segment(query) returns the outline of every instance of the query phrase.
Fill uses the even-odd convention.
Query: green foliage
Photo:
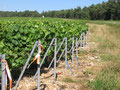
[[[50,44],[50,43],[53,37],[58,38],[58,46],[64,37],[68,37],[68,39],[74,36],[80,37],[80,34],[87,31],[87,27],[84,21],[83,22],[77,21],[68,21],[60,19],[59,20],[55,19],[50,19],[32,20],[34,19],[24,20],[25,19],[20,20],[19,18],[16,20],[1,20],[0,23],[0,53],[5,54],[9,64],[11,70],[12,69],[14,71],[17,69],[19,69],[24,65],[29,54],[35,42],[36,41],[40,40],[42,43],[44,50],[42,54],[44,54],[47,49],[46,44]],[[49,53],[47,57],[50,58],[54,57],[53,56],[54,47],[52,47],[50,52]],[[35,52],[37,53],[37,48]],[[35,57],[35,54],[34,55]]]
[[[118,84],[119,81],[118,80],[115,75],[109,74],[108,76],[108,74],[105,76],[106,75],[97,77],[97,79],[95,81],[91,82],[90,83],[92,87],[93,90],[108,90],[108,89],[112,90],[116,89],[119,90],[120,88]],[[120,83],[119,82],[119,84],[120,84]]]

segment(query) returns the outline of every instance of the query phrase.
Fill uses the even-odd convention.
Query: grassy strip
[[[101,59],[103,62],[106,61],[110,63],[108,64],[102,69],[101,73],[97,76],[96,77],[94,80],[89,82],[88,85],[92,88],[90,89],[97,90],[120,90],[120,63],[119,59],[120,61],[120,45],[119,47],[120,43],[120,23],[118,24],[117,22],[116,24],[106,23],[103,21],[101,22],[92,22],[90,23],[99,24],[104,24],[109,25],[109,27],[107,26],[106,30],[104,27],[106,25],[102,25],[101,29],[100,30],[98,26],[97,26],[93,28],[92,29],[92,33],[96,33],[94,35],[94,42],[95,40],[97,44],[98,42],[98,48]]]
[[[120,28],[120,21],[114,21],[112,20],[108,21],[100,20],[102,21],[95,20],[97,21],[87,21],[90,23],[99,24],[103,25],[104,24],[114,27],[116,27]]]

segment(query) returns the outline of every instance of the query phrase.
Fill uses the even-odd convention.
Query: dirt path
[[[90,31],[92,34],[91,35],[91,39],[93,40],[90,40],[89,46],[85,47],[82,48],[82,51],[79,52],[78,59],[80,63],[80,65],[78,65],[76,60],[74,57],[74,64],[72,64],[71,60],[68,61],[74,73],[74,75],[73,76],[68,68],[67,69],[66,73],[65,70],[65,61],[60,61],[60,62],[57,68],[57,72],[59,72],[59,74],[57,76],[57,80],[56,82],[52,81],[54,80],[53,72],[53,68],[51,68],[49,72],[45,73],[42,73],[40,77],[41,79],[41,90],[90,90],[90,89],[87,85],[88,82],[92,80],[94,80],[95,76],[97,75],[104,65],[104,64],[101,60],[99,56],[99,54],[97,50],[97,45],[94,41],[93,43],[95,33],[92,33],[94,31],[91,30],[96,29],[97,34],[98,33],[102,33],[103,34],[106,32],[101,32],[101,29],[106,29],[110,28],[104,25],[88,24],[89,26]],[[29,76],[31,77],[23,77],[23,79],[21,81],[17,90],[36,90],[37,88],[37,80],[33,81],[33,76]],[[44,72],[48,70],[46,69],[48,68],[44,69]]]

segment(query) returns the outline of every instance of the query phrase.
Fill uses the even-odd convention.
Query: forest
[[[44,11],[40,13],[37,11],[31,11],[27,10],[22,12],[16,12],[18,11],[12,12],[14,11],[10,12],[12,11],[0,11],[0,17],[39,17],[43,16],[48,17],[63,18],[72,19],[80,19],[95,20],[120,20],[120,0],[110,0],[107,2],[103,2],[100,4],[94,5],[93,3],[91,6],[82,8],[79,6],[77,8],[64,10],[52,11]]]
[[[55,11],[42,12],[41,15],[44,15],[46,17],[52,17],[63,18],[78,19],[83,19],[98,20],[120,20],[120,0],[110,0],[107,2],[103,2],[100,4],[94,5],[93,3],[91,6],[87,7],[86,6],[83,8],[79,7],[72,9],[65,10]]]

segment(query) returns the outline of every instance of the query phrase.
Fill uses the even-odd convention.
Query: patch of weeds
[[[94,41],[98,42],[102,42],[103,41],[101,37],[97,36],[95,38],[94,36]]]
[[[97,50],[96,49],[92,49],[90,50],[92,54],[96,54],[97,52]]]
[[[72,78],[68,77],[63,79],[64,82],[73,83],[75,82]]]
[[[120,63],[119,59],[120,61],[120,54],[119,52],[116,56],[116,61],[117,59]]]
[[[106,49],[107,48],[107,44],[105,43],[103,44],[99,44],[99,48],[102,50]]]
[[[120,81],[118,80],[118,76],[117,76],[113,73],[102,73],[102,74],[96,77],[94,81],[90,81],[88,85],[94,90],[120,90]]]
[[[80,83],[82,81],[78,80],[73,80],[72,78],[68,77],[67,77],[63,79],[64,82],[69,83]]]
[[[82,55],[87,55],[87,51],[85,50],[83,50],[79,53]]]
[[[105,38],[107,39],[103,40],[104,43],[99,44],[99,48],[102,50],[109,49],[113,49],[117,48],[117,46],[114,42],[109,40],[110,39]]]
[[[104,54],[100,55],[100,58],[104,61],[110,61],[114,59],[114,56],[110,54]]]
[[[101,60],[106,61],[119,61],[120,59],[120,55],[119,54],[115,55],[109,54],[101,54],[100,56]]]
[[[120,77],[119,79],[120,75],[120,63],[114,62],[109,63],[106,67],[103,68],[101,73],[95,78],[95,80],[91,81],[90,80],[88,84],[89,86],[90,87],[94,90],[120,90]]]
[[[111,72],[117,75],[120,75],[120,62],[116,61],[113,62],[112,60],[111,64],[110,62],[108,66],[107,64],[107,66],[103,68],[102,72],[105,73],[110,73]],[[105,68],[105,69],[104,70],[104,68]]]
[[[84,76],[89,76],[90,74],[94,74],[90,71],[86,71],[82,73],[86,75]]]

